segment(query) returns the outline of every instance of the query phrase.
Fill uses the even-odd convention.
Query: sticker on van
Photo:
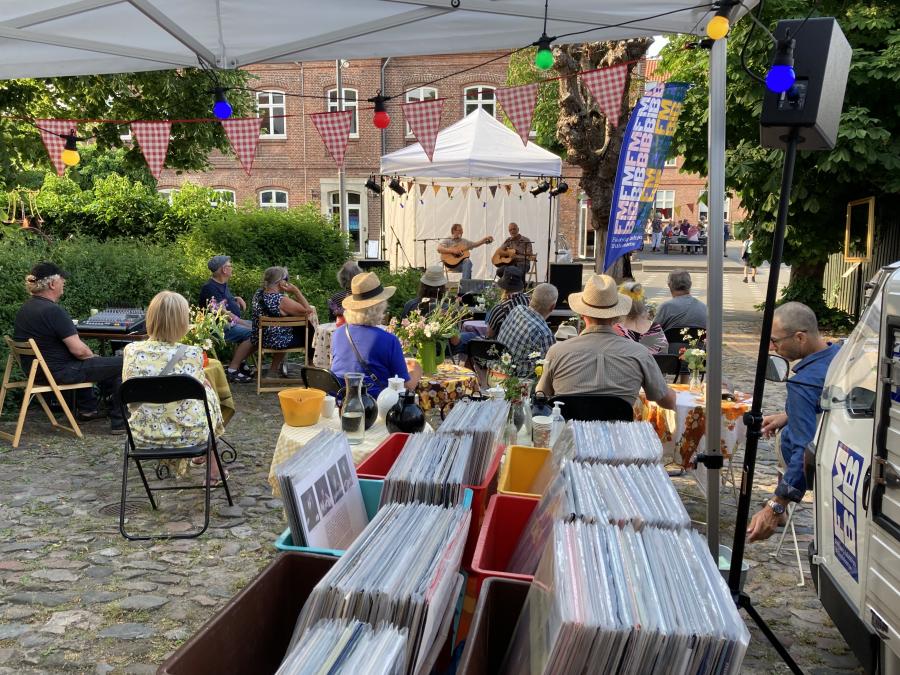
[[[835,556],[857,583],[858,581],[857,535],[857,491],[862,473],[863,457],[841,442],[838,442],[832,470],[832,487],[834,520],[833,524]]]

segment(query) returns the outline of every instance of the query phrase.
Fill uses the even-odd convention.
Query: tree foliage
[[[828,255],[839,250],[843,241],[847,201],[874,195],[883,205],[896,201],[900,186],[900,6],[892,0],[820,0],[816,14],[835,17],[854,50],[836,147],[828,152],[799,152],[790,203],[784,261],[792,265],[791,284],[785,295],[823,309],[822,272]],[[739,194],[748,213],[748,224],[758,232],[754,255],[758,261],[768,256],[778,203],[783,152],[759,147],[759,123],[764,87],[742,70],[740,53],[752,24],[746,18],[733,27],[728,42],[726,188]],[[707,175],[708,51],[687,48],[696,38],[682,36],[673,38],[663,50],[660,69],[673,80],[688,81],[697,85],[689,92],[674,139],[674,153],[685,157],[683,171]],[[779,19],[802,18],[809,12],[809,0],[770,0],[760,20],[772,30]],[[772,43],[759,28],[752,35],[746,49],[747,66],[762,76],[771,61]]]

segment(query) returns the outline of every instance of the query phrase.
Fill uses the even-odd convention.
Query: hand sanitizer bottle
[[[561,413],[561,408],[559,407],[565,404],[560,401],[555,401],[553,404],[553,410],[551,416],[551,423],[550,446],[552,448],[565,426],[565,420]]]

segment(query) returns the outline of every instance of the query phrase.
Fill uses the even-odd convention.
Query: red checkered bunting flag
[[[580,78],[597,102],[598,108],[613,126],[617,126],[622,106],[622,102],[627,76],[627,66],[623,64],[582,73]]]
[[[131,123],[131,130],[139,146],[143,153],[149,169],[154,178],[158,180],[164,164],[170,137],[170,132],[172,123],[168,121],[140,121]]]
[[[527,145],[529,135],[538,92],[538,83],[509,88],[497,89],[496,96],[501,106],[523,142]]]
[[[48,119],[38,119],[34,121],[40,131],[42,139],[51,161],[58,175],[61,176],[65,173],[66,165],[62,162],[61,155],[65,145],[65,139],[58,134],[69,134],[72,130],[76,128],[76,122],[70,120]]]
[[[433,158],[437,135],[440,127],[440,121],[445,99],[435,99],[423,101],[406,103],[401,104],[402,111],[411,131],[422,147],[430,162]]]
[[[220,121],[234,152],[248,176],[250,176],[260,136],[260,131],[263,118],[242,118],[240,119],[228,119]]]
[[[315,113],[311,115],[313,123],[318,131],[328,151],[339,168],[343,166],[345,152],[347,147],[353,114],[353,110],[345,110],[322,113]]]

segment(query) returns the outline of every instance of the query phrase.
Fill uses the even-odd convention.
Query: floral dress
[[[266,292],[261,289],[254,294],[252,301],[252,332],[251,339],[254,345],[258,343],[259,327],[259,316],[274,317],[282,317],[280,306],[284,293],[276,292]],[[263,334],[263,346],[268,349],[284,349],[292,347],[294,339],[294,332],[292,327],[282,326],[266,327]]]
[[[187,447],[204,443],[207,439],[208,429],[204,407],[198,399],[164,404],[129,404],[129,424],[135,443],[139,447]],[[180,345],[151,340],[126,344],[123,360],[123,381],[136,377],[159,376]],[[203,366],[202,350],[195,346],[187,346],[181,357],[174,365],[170,374],[188,375],[204,383],[207,401],[216,437],[224,433],[224,425],[218,397],[206,378]]]

